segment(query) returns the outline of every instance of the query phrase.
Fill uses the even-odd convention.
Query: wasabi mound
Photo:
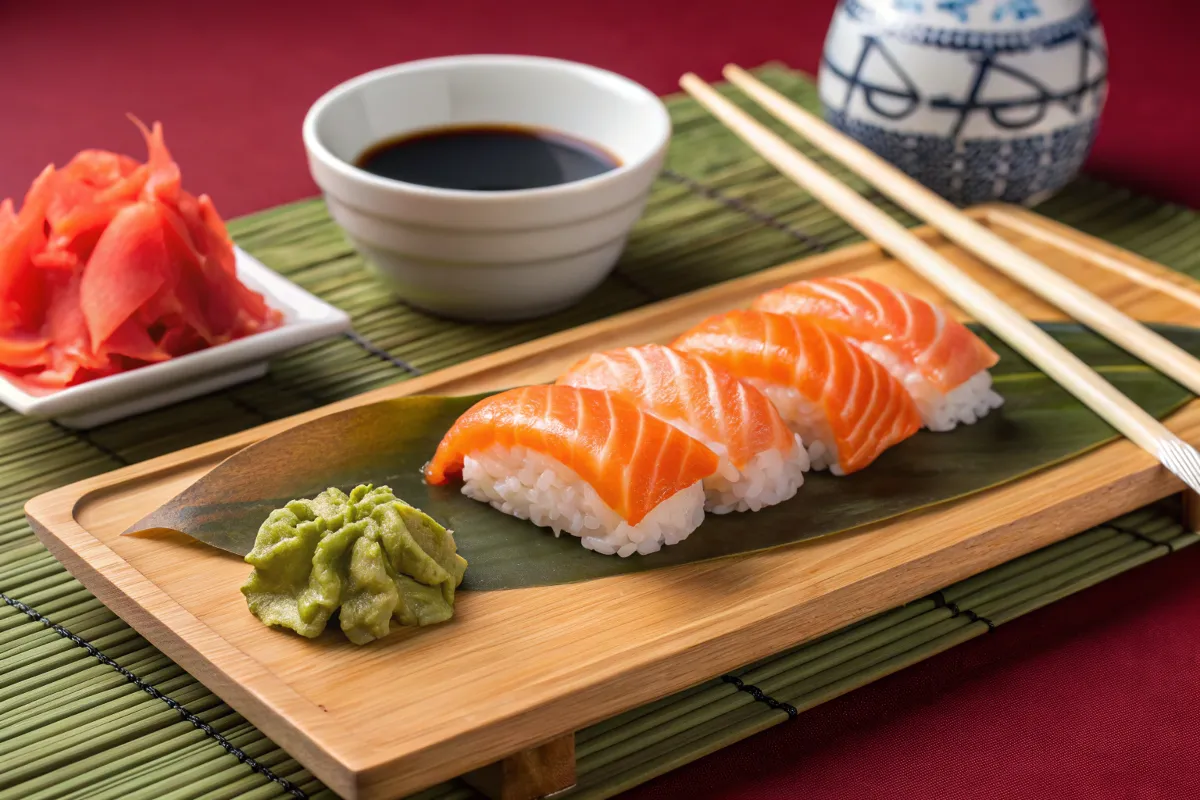
[[[336,611],[344,634],[355,644],[365,644],[388,635],[393,617],[401,625],[422,626],[445,622],[453,616],[455,595],[468,563],[457,554],[453,534],[419,510],[396,498],[389,487],[357,486],[349,495],[333,487],[311,500],[298,499],[271,513],[258,532],[253,549],[244,559],[255,568],[242,589],[251,612],[266,625],[286,627],[308,638],[319,636]]]

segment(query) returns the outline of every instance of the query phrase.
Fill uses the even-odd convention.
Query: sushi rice
[[[786,454],[777,447],[761,451],[739,469],[728,457],[728,449],[723,443],[711,440],[681,421],[668,421],[676,428],[700,441],[716,453],[720,459],[717,471],[703,481],[706,498],[705,508],[709,513],[724,514],[732,512],[755,511],[788,500],[795,495],[804,482],[804,475],[811,467],[809,453],[799,435],[794,436],[795,446]]]
[[[948,392],[944,394],[914,367],[903,362],[887,347],[871,342],[862,342],[849,340],[886,369],[901,383],[915,402],[924,424],[930,431],[943,432],[952,430],[959,424],[972,424],[1003,404],[1003,398],[992,389],[992,377],[987,370],[981,370]]]
[[[657,505],[637,525],[631,525],[602,500],[594,488],[558,460],[524,446],[505,447],[498,444],[466,456],[463,463],[463,494],[475,500],[487,503],[500,511],[551,529],[557,537],[564,531],[578,537],[584,547],[602,554],[626,557],[635,553],[648,554],[685,540],[703,521],[705,496],[701,480],[684,488]]]
[[[821,408],[792,387],[773,384],[757,379],[746,380],[764,392],[776,407],[782,417],[803,442],[807,443],[806,451],[811,469],[818,471],[828,469],[832,474],[840,476],[846,474],[840,464],[837,444],[826,417]]]

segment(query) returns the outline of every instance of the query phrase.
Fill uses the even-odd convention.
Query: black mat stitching
[[[646,298],[651,302],[659,301],[666,298],[660,294],[643,285],[637,280],[621,269],[619,265],[613,272],[614,277]]]
[[[936,608],[944,607],[952,612],[952,617],[962,616],[972,623],[981,622],[985,624],[990,632],[996,630],[996,625],[989,619],[981,615],[970,609],[962,609],[956,602],[947,600],[943,592],[940,590],[931,595]]]
[[[758,209],[746,202],[668,168],[661,173],[662,177],[687,188],[694,193],[717,202],[726,207],[749,217],[767,226],[793,237],[811,249],[820,252],[828,251],[830,245],[820,238]]]
[[[116,671],[129,682],[150,696],[163,702],[183,719],[217,742],[224,750],[255,772],[262,775],[278,785],[294,797],[307,800],[308,796],[304,791],[259,763],[182,705],[116,662],[90,643],[62,626],[54,623],[32,608],[0,592],[0,600],[88,652],[94,659]]]
[[[51,425],[63,433],[88,445],[105,456],[123,466],[129,466],[132,462],[116,451],[97,441],[84,431],[71,429],[56,421],[51,421]]]
[[[422,371],[404,360],[379,347],[354,331],[350,331],[343,334],[346,338],[370,354],[387,362],[414,376],[423,375]]]
[[[745,683],[734,675],[721,675],[721,681],[732,685],[739,691],[745,692],[752,696],[755,701],[763,703],[774,710],[784,711],[790,719],[795,718],[799,713],[797,709],[790,704],[779,701],[769,696],[756,686]]]

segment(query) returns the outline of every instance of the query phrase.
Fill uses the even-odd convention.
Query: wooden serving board
[[[762,291],[805,276],[853,273],[868,275],[942,303],[941,295],[869,243],[783,266],[562,333],[210,443],[67,486],[31,500],[26,513],[41,539],[78,579],[130,624],[291,753],[333,789],[348,798],[392,798],[493,763],[474,780],[492,796],[531,797],[571,784],[573,771],[571,734],[583,727],[910,600],[1183,489],[1180,482],[1125,440],[1007,486],[853,532],[749,555],[571,585],[460,595],[454,621],[424,630],[405,630],[364,648],[349,644],[335,630],[316,642],[265,628],[248,612],[239,589],[249,570],[239,559],[178,537],[121,537],[119,533],[239,449],[274,433],[337,409],[412,393],[462,394],[551,380],[579,357],[599,349],[669,339],[708,315],[747,305]],[[994,205],[971,212],[1006,237],[1141,320],[1189,324],[1197,310],[1183,302],[1195,284],[1157,265],[1024,211]],[[1061,319],[1060,315],[928,230],[920,235],[1034,320]],[[1200,404],[1193,402],[1170,419],[1170,427],[1189,441],[1200,441]],[[1134,269],[1165,282],[1175,295],[1140,285],[1119,272]]]

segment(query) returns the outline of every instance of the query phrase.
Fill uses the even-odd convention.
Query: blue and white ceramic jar
[[[1064,186],[1080,169],[1093,143],[1106,93],[1108,61],[1104,34],[1089,0],[841,0],[826,40],[818,87],[827,120],[951,201],[963,205],[992,200],[1034,203]]]

